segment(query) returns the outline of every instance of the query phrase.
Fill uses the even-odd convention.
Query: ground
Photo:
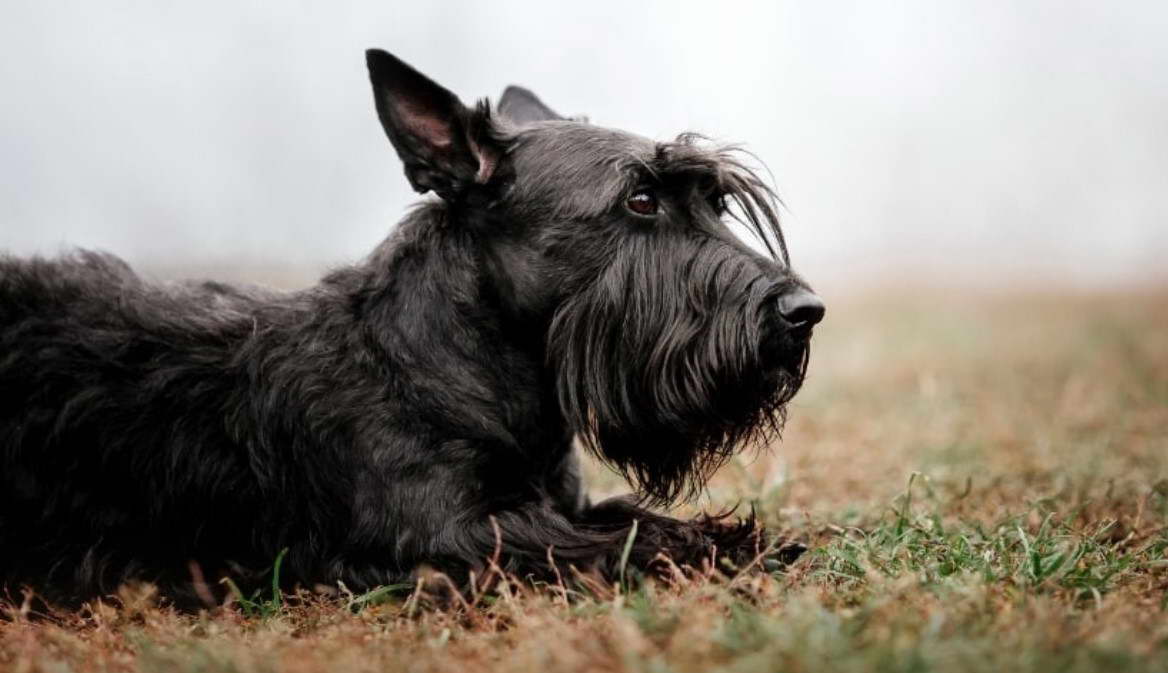
[[[584,596],[511,588],[446,610],[427,609],[405,589],[305,602],[261,596],[230,608],[189,616],[154,606],[149,588],[137,587],[73,613],[37,616],[16,600],[0,623],[1,671],[782,671],[1168,671],[1168,290],[979,292],[903,289],[828,294],[829,315],[817,332],[808,384],[794,403],[783,443],[744,455],[721,471],[704,500],[681,511],[747,502],[772,529],[803,539],[813,550],[786,572],[719,573],[666,584],[628,583]],[[601,492],[620,491],[618,479],[592,464],[592,477]]]

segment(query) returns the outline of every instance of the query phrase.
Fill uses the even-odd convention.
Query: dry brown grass
[[[355,611],[342,600],[310,600],[252,618],[233,608],[191,617],[156,607],[145,589],[130,589],[78,612],[37,619],[13,605],[0,628],[0,671],[677,671],[1168,670],[1168,290],[1084,293],[933,292],[876,292],[829,298],[829,316],[817,335],[809,383],[795,403],[783,446],[725,467],[712,484],[705,507],[750,501],[769,525],[812,542],[816,550],[785,574],[699,579],[565,601],[553,594],[510,588],[474,610],[433,611],[401,598]],[[598,491],[619,491],[620,482],[594,465]]]

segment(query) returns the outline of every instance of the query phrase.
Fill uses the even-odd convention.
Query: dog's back
[[[68,256],[53,260],[41,258],[23,259],[11,256],[0,256],[0,327],[6,335],[28,316],[50,319],[64,310],[89,310],[113,300],[122,289],[140,284],[138,278],[124,262],[111,255],[84,251],[80,251]]]
[[[217,284],[155,286],[144,282],[121,260],[105,254],[79,252],[57,260],[0,258],[0,546],[6,553],[2,579],[39,582],[56,578],[71,586],[107,587],[119,581],[136,562],[154,566],[139,550],[152,549],[159,560],[189,558],[197,541],[232,538],[230,527],[212,531],[192,530],[183,520],[198,508],[222,509],[218,521],[231,521],[230,512],[250,500],[246,464],[225,423],[235,369],[232,346],[254,328],[252,314],[261,304],[263,293]],[[136,558],[117,558],[118,550],[134,549]]]
[[[21,323],[27,318],[36,321],[74,321],[110,327],[116,324],[141,326],[148,322],[182,321],[202,323],[209,329],[222,329],[225,322],[243,320],[248,314],[280,297],[280,293],[258,286],[229,284],[216,281],[190,281],[161,285],[147,284],[121,259],[111,254],[82,250],[54,259],[35,257],[27,259],[0,254],[0,334],[7,336],[11,330],[25,328]]]

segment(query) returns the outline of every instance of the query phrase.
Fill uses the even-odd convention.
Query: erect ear
[[[544,104],[534,93],[527,89],[516,85],[510,85],[504,91],[497,106],[497,113],[518,125],[541,121],[561,121],[566,119]]]
[[[470,187],[487,183],[493,175],[501,153],[492,138],[489,108],[484,101],[471,111],[456,96],[394,56],[382,50],[369,49],[366,55],[377,111],[384,130],[405,166],[405,173],[414,189],[420,193],[432,190],[446,200],[455,199]]]

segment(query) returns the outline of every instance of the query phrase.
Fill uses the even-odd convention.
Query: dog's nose
[[[822,300],[809,290],[799,288],[785,294],[778,299],[778,310],[783,319],[795,327],[804,327],[808,328],[818,323],[823,319],[825,312],[825,306]]]

